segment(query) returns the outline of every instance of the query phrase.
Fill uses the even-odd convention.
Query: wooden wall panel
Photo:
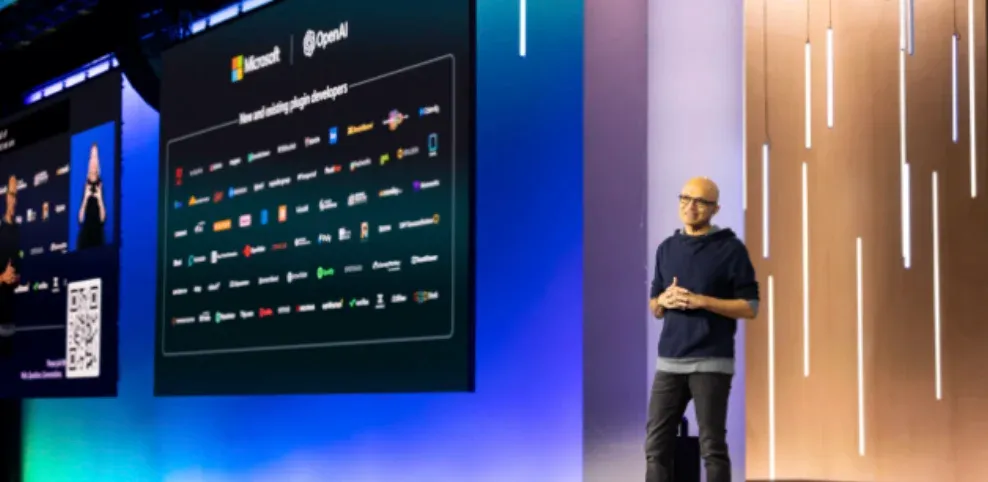
[[[971,198],[967,2],[914,2],[914,53],[906,57],[906,151],[909,164],[910,267],[904,267],[899,122],[899,2],[746,0],[746,239],[765,294],[761,318],[747,326],[747,465],[749,478],[879,481],[984,481],[988,473],[988,383],[981,381],[980,367],[988,365],[988,263],[988,178],[984,152],[988,147],[988,95],[984,0],[975,1],[976,126],[979,197]],[[937,398],[934,285],[933,172],[937,173],[940,246],[941,400]],[[806,166],[808,207],[809,373],[804,373],[802,177],[803,162]],[[832,24],[835,38],[835,126],[826,127],[826,30]],[[959,142],[952,142],[951,33],[961,32],[958,55]],[[812,147],[805,148],[804,47],[808,35],[812,48],[811,97]],[[863,383],[859,386],[856,239],[861,237],[862,365]],[[762,256],[764,218],[761,205],[767,191],[769,257]],[[762,171],[761,145],[768,139],[771,144],[769,170]],[[769,360],[769,311],[774,312],[774,358]],[[769,307],[767,277],[774,280],[774,303]],[[864,428],[864,452],[859,453],[860,419]],[[774,413],[770,412],[769,384],[774,384]],[[771,418],[774,422],[774,455],[771,449]]]
[[[770,427],[768,404],[768,391],[769,381],[767,349],[769,302],[769,292],[764,271],[760,269],[761,228],[756,217],[761,201],[758,195],[763,189],[757,167],[765,134],[763,105],[765,96],[762,86],[765,74],[764,69],[763,35],[766,25],[762,13],[762,6],[759,2],[745,1],[744,8],[745,27],[744,32],[745,125],[744,180],[745,229],[747,245],[758,274],[763,302],[760,321],[748,323],[745,328],[745,356],[746,372],[744,376],[746,397],[745,404],[745,465],[748,478],[769,478],[769,449]]]

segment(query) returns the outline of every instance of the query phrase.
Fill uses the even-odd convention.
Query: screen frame
[[[66,135],[70,139],[77,134],[99,126],[97,125],[87,126],[77,132],[72,127],[72,96],[79,95],[79,91],[98,82],[115,82],[118,90],[117,104],[118,109],[110,122],[114,123],[114,141],[115,145],[112,163],[114,171],[113,187],[114,203],[112,210],[112,221],[113,245],[115,246],[117,290],[112,296],[115,303],[116,317],[112,321],[113,327],[112,336],[101,335],[101,350],[113,350],[115,362],[113,367],[112,390],[96,393],[73,393],[73,389],[57,391],[46,388],[18,392],[16,398],[23,400],[44,399],[113,398],[118,397],[118,387],[121,375],[120,336],[121,315],[120,306],[122,284],[121,253],[124,241],[122,236],[123,174],[123,109],[124,73],[120,67],[112,67],[105,71],[30,105],[24,105],[0,119],[0,129],[62,103],[68,103],[68,129],[55,135]],[[6,164],[8,152],[2,152],[0,156],[0,168]],[[31,145],[50,141],[53,135],[31,142]],[[71,149],[66,152],[67,160],[71,157]],[[108,377],[106,384],[112,384]]]
[[[477,388],[477,372],[476,335],[477,331],[476,294],[477,287],[476,256],[477,199],[476,193],[478,157],[477,134],[477,34],[477,0],[461,0],[467,3],[468,19],[468,68],[471,74],[471,82],[465,86],[470,115],[466,122],[466,135],[469,143],[468,203],[467,210],[469,217],[466,231],[468,239],[467,259],[468,283],[464,290],[463,301],[466,305],[469,316],[465,323],[467,329],[469,382],[464,390],[443,391],[449,393],[475,393]],[[215,25],[207,25],[203,30],[189,34],[171,44],[162,52],[162,56],[192,41],[202,41],[202,38],[224,30],[230,25],[281,4],[286,0],[274,0],[247,11],[241,11],[234,17]],[[163,301],[160,294],[164,275],[159,268],[165,264],[161,233],[156,233],[155,281],[154,329],[156,333],[154,349],[157,363],[158,342],[157,333],[163,320],[159,319]],[[157,193],[158,229],[163,228],[162,213],[167,207],[162,204],[162,184],[159,179]],[[217,396],[226,397],[245,395],[233,393],[220,393],[204,395],[180,395],[158,394],[156,387],[153,391],[155,397]],[[358,392],[327,392],[322,395],[346,395]],[[161,165],[164,161],[159,154],[157,171],[161,173]],[[413,392],[377,391],[369,393],[409,393]],[[295,395],[306,395],[310,393],[299,393]]]
[[[121,99],[123,94],[123,70],[118,67],[114,67],[97,76],[65,89],[50,97],[46,97],[38,102],[26,106],[0,119],[0,130],[9,125],[63,102],[68,102],[70,106],[69,111],[70,119],[68,128],[65,133],[71,136],[77,134],[72,131],[71,118],[71,96],[78,93],[77,87],[83,86],[91,82],[105,82],[107,77],[115,76],[119,84]],[[115,124],[115,145],[113,167],[115,173],[114,186],[115,205],[113,207],[113,239],[118,251],[118,272],[119,270],[119,251],[122,246],[121,219],[123,199],[122,186],[122,130],[123,109],[121,100],[121,108],[114,120]],[[6,161],[7,152],[0,152],[0,166],[3,166]],[[34,143],[45,142],[49,137],[33,142]]]

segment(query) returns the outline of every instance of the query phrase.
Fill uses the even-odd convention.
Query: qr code
[[[101,280],[97,278],[68,283],[68,291],[66,329],[66,354],[65,375],[67,379],[96,378],[100,377],[101,331]]]

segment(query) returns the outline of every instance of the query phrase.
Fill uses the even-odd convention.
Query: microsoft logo
[[[243,79],[244,73],[244,59],[243,55],[239,55],[232,58],[231,65],[231,82],[237,82]]]
[[[262,55],[247,55],[249,56],[240,55],[233,57],[231,61],[231,82],[235,83],[243,80],[245,74],[252,73],[265,68],[280,64],[281,60],[281,52],[279,46],[274,46],[272,50]]]

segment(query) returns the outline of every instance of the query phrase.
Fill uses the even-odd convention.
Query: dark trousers
[[[645,449],[647,465],[646,482],[678,482],[673,479],[673,463],[676,451],[678,428],[690,399],[694,402],[699,432],[700,451],[706,469],[708,482],[731,482],[731,466],[726,439],[726,423],[729,397],[733,375],[713,373],[676,374],[656,371],[649,401]]]

